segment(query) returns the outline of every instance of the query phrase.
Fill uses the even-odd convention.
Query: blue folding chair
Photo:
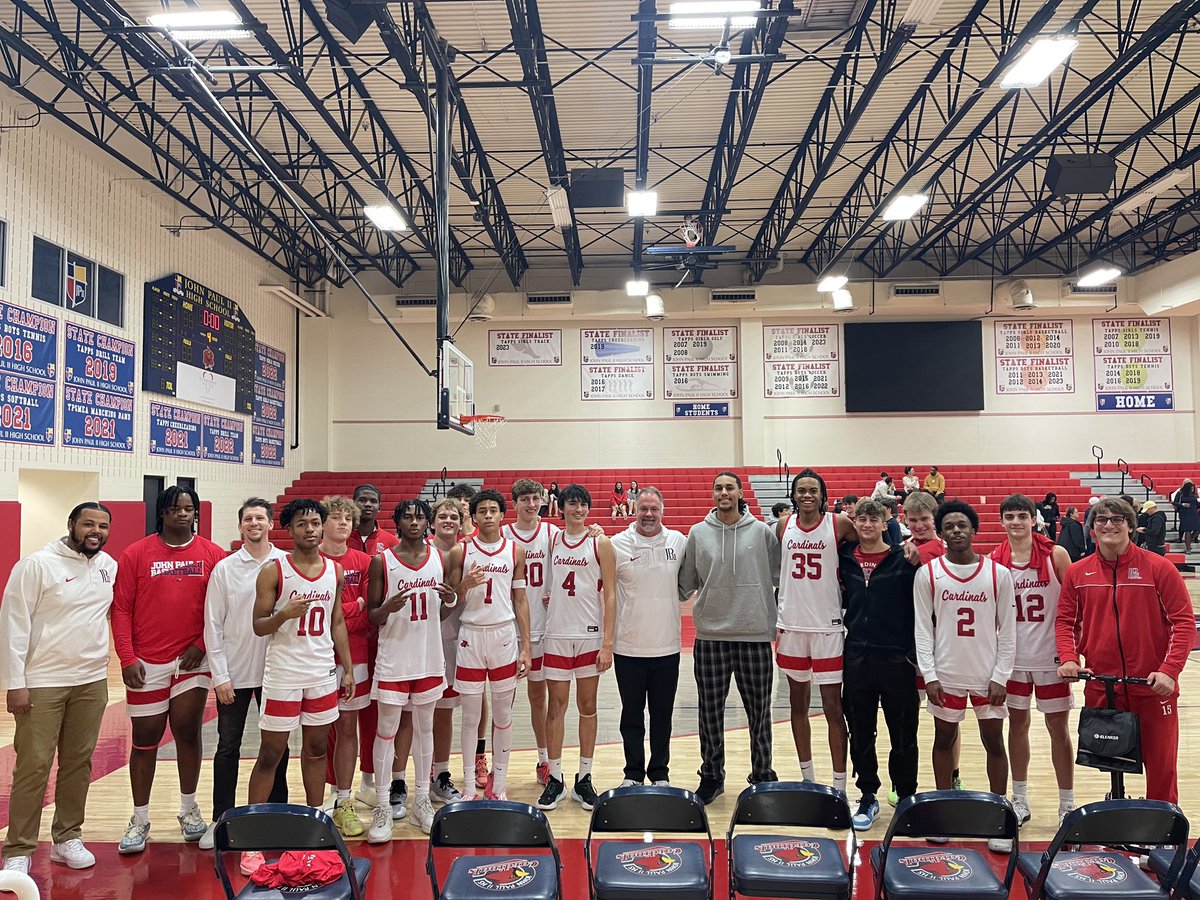
[[[797,782],[764,782],[747,787],[738,798],[726,837],[729,865],[729,896],[732,900],[736,894],[757,897],[847,900],[853,896],[853,861],[857,853],[857,840],[852,827],[851,812],[843,793],[829,786]],[[734,834],[738,826],[757,829],[787,827],[844,830],[849,834],[845,858],[838,842],[823,836],[772,834]]]
[[[1149,868],[1159,878],[1160,883],[1172,890],[1172,897],[1181,900],[1200,900],[1200,871],[1197,866],[1200,861],[1200,840],[1199,838],[1186,855],[1181,871],[1172,871],[1178,856],[1175,850],[1163,849],[1152,850],[1149,855]]]
[[[426,868],[431,882],[434,900],[478,900],[500,896],[525,900],[561,900],[561,858],[549,824],[543,812],[530,805],[511,801],[482,800],[447,804],[436,812],[431,828]],[[509,852],[505,854],[457,856],[451,865],[444,881],[439,885],[434,851],[439,848],[474,848],[542,851],[537,853]]]
[[[995,794],[977,791],[934,791],[916,794],[903,800],[897,807],[882,844],[871,852],[871,862],[876,884],[876,898],[1007,898],[1014,878],[1017,854],[1011,853],[1004,880],[996,875],[987,859],[976,850],[958,847],[893,844],[895,838],[925,838],[929,837],[1007,839],[1017,842],[1019,821],[1008,799]]]
[[[1045,852],[1019,854],[1018,865],[1029,897],[1053,900],[1092,900],[1098,898],[1120,897],[1124,900],[1161,900],[1170,896],[1170,886],[1183,869],[1187,853],[1188,821],[1179,807],[1162,801],[1118,799],[1088,804],[1068,814]],[[1142,846],[1178,845],[1167,867],[1169,880],[1161,885],[1149,877],[1125,854],[1105,849],[1064,851],[1063,845],[1108,845],[1127,844]]]
[[[233,808],[222,815],[214,831],[215,868],[228,900],[284,900],[297,894],[275,888],[258,886],[251,881],[235,894],[224,859],[226,853],[318,850],[337,852],[347,870],[336,881],[302,892],[306,900],[363,900],[371,865],[370,860],[351,857],[331,818],[323,812],[308,806],[267,803]]]
[[[633,786],[609,790],[600,795],[593,810],[584,848],[589,877],[590,896],[595,900],[646,900],[651,897],[666,900],[711,900],[713,892],[714,843],[703,803],[695,793],[681,788],[652,786]],[[653,841],[604,841],[593,851],[593,834],[616,832],[651,833]],[[704,835],[708,848],[693,840],[664,840],[660,834],[681,834]]]

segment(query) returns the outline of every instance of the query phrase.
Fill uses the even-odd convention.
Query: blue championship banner
[[[203,414],[201,453],[203,458],[209,461],[226,462],[240,464],[244,464],[245,423],[241,420],[212,415]]]
[[[55,409],[56,387],[55,382],[4,373],[0,378],[0,441],[25,444],[50,445],[55,444]]]
[[[283,390],[256,381],[254,388],[254,404],[253,423],[273,428],[282,428],[284,423],[286,394]]]
[[[133,452],[133,426],[134,398],[68,384],[63,387],[63,446],[124,452]]]
[[[0,303],[0,371],[53,381],[57,375],[57,319],[5,303]]]
[[[255,342],[255,379],[257,383],[265,384],[283,390],[286,384],[285,357],[283,352],[261,342]]]
[[[279,429],[267,428],[254,423],[251,428],[252,436],[252,465],[282,468],[284,464],[284,432]]]
[[[134,342],[67,322],[64,325],[64,383],[129,397],[134,397],[136,369],[135,360],[136,351]]]
[[[253,423],[272,429],[283,429],[285,420],[286,392],[286,358],[284,353],[266,344],[255,342],[255,376],[253,414]],[[279,463],[267,463],[271,465],[282,465],[282,454]]]
[[[201,458],[201,437],[202,415],[199,411],[153,402],[150,405],[150,454],[198,460]]]

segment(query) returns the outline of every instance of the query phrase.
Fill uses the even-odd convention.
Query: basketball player
[[[566,709],[569,701],[571,679],[576,680],[576,704],[579,716],[579,769],[570,795],[588,812],[598,799],[590,778],[596,739],[596,704],[599,676],[612,666],[616,623],[615,558],[609,538],[591,536],[586,523],[593,499],[588,491],[578,484],[570,484],[562,492],[565,529],[553,540],[547,576],[551,587],[546,623],[544,666],[549,686],[547,733],[550,773],[537,807],[545,810],[554,809],[564,792],[562,761]]]
[[[492,730],[493,738],[492,782],[487,799],[506,799],[507,770],[512,744],[512,712],[517,680],[528,672],[530,639],[524,550],[501,536],[500,530],[506,508],[505,498],[495,490],[482,490],[472,498],[470,510],[479,532],[477,536],[454,548],[447,561],[448,583],[456,589],[462,609],[456,665],[455,685],[460,694],[462,711],[461,738],[464,773],[463,801],[478,799],[478,788],[472,780],[471,748],[478,737],[486,681],[491,683]]]
[[[369,595],[370,621],[379,627],[379,648],[371,694],[378,704],[378,733],[374,743],[375,771],[387,772],[393,769],[396,736],[403,710],[408,709],[413,722],[412,746],[416,770],[411,821],[428,834],[434,817],[429,793],[433,746],[433,721],[435,705],[445,687],[440,621],[443,602],[453,607],[458,599],[444,583],[443,554],[424,540],[432,511],[423,499],[400,501],[393,514],[401,543],[376,557],[371,563]],[[373,844],[391,840],[393,817],[389,792],[380,787],[368,839]]]
[[[199,843],[200,849],[212,849],[215,824],[224,812],[235,807],[243,736],[251,699],[261,710],[263,673],[269,639],[254,634],[253,625],[257,578],[262,566],[287,555],[269,542],[273,513],[270,502],[261,498],[250,498],[239,508],[238,519],[242,547],[215,566],[207,588],[205,604],[205,641],[217,702],[217,748],[213,758],[213,802],[212,823]],[[268,802],[288,803],[287,765],[289,753],[284,749]]]
[[[376,630],[367,617],[367,573],[372,557],[347,545],[360,519],[360,506],[345,496],[328,496],[321,501],[328,513],[319,550],[323,556],[341,566],[343,574],[343,592],[340,598],[349,642],[355,685],[354,696],[348,700],[339,698],[339,717],[331,731],[327,759],[326,781],[336,786],[334,821],[343,835],[350,837],[361,835],[365,829],[356,811],[351,795],[356,759],[359,755],[358,721],[360,714],[372,704],[368,659]],[[344,672],[337,672],[339,683]]]
[[[441,621],[441,631],[446,683],[442,696],[436,703],[433,726],[434,779],[431,783],[430,796],[434,802],[447,803],[460,799],[461,795],[453,783],[449,768],[449,762],[452,748],[454,711],[460,706],[461,698],[454,685],[457,646],[462,604],[444,605],[449,611]],[[458,543],[462,522],[465,518],[465,512],[460,501],[445,498],[433,506],[433,531],[428,541],[446,558]]]
[[[814,781],[809,715],[811,682],[817,683],[828,728],[828,742],[833,765],[832,787],[846,792],[847,731],[841,700],[843,635],[842,598],[838,575],[838,545],[857,538],[854,523],[847,517],[828,512],[825,482],[814,470],[806,468],[795,476],[790,490],[794,514],[778,522],[776,534],[781,544],[781,567],[778,600],[778,623],[777,662],[789,681],[792,731],[804,781]]]
[[[186,841],[200,841],[208,827],[195,798],[201,759],[201,722],[211,680],[204,645],[204,599],[213,568],[226,556],[220,547],[195,533],[200,501],[193,489],[171,486],[160,494],[156,504],[157,532],[132,544],[121,554],[115,583],[111,622],[115,648],[120,662],[132,727],[130,774],[134,811],[118,850],[125,855],[144,851],[149,831],[149,802],[156,769],[157,751],[169,717],[176,748],[180,790],[179,823]]]
[[[382,494],[378,488],[370,484],[362,484],[354,488],[352,499],[359,508],[360,514],[357,524],[348,541],[348,546],[373,557],[384,550],[396,545],[400,541],[396,536],[378,526],[377,517],[382,501]]]
[[[288,503],[280,513],[280,525],[291,533],[294,549],[285,557],[263,567],[258,577],[253,629],[256,635],[269,635],[263,686],[264,708],[260,722],[261,740],[258,758],[250,778],[248,797],[250,804],[266,802],[277,765],[292,731],[299,725],[302,730],[301,768],[307,804],[320,809],[324,794],[324,777],[328,729],[338,718],[339,681],[337,673],[340,664],[340,698],[350,700],[355,694],[354,670],[343,613],[344,576],[340,565],[322,556],[319,549],[327,511],[314,499],[297,499]],[[251,867],[243,856],[243,869]]]
[[[937,790],[952,789],[953,749],[959,738],[959,725],[969,704],[974,710],[986,755],[989,786],[993,794],[1006,794],[1008,767],[1004,744],[1003,721],[1007,717],[1006,688],[1014,663],[1016,618],[1012,576],[1006,568],[975,553],[972,542],[980,524],[976,510],[958,499],[940,504],[934,524],[947,549],[945,554],[919,569],[914,586],[914,633],[918,667],[925,681],[929,712],[934,717],[935,731],[932,758]],[[1011,840],[991,839],[987,845],[995,852],[1011,852]]]
[[[546,733],[547,700],[548,696],[543,665],[543,643],[550,588],[546,575],[551,543],[561,529],[556,525],[542,520],[539,515],[544,487],[532,479],[520,479],[512,485],[511,493],[517,516],[516,522],[502,527],[501,534],[525,551],[527,586],[526,594],[529,602],[531,667],[528,673],[527,693],[530,706],[531,723],[537,747],[536,781],[545,786],[550,772]]]
[[[472,500],[477,490],[468,483],[453,484],[448,490],[446,497],[460,502],[464,511],[459,537],[460,541],[467,541],[477,536],[479,531],[470,512]],[[477,790],[485,790],[489,775],[489,767],[486,754],[486,725],[488,718],[488,707],[487,698],[485,693],[479,724],[479,729],[474,760],[474,782]]]
[[[1074,758],[1069,719],[1074,702],[1069,684],[1058,676],[1055,625],[1061,581],[1071,563],[1067,551],[1033,529],[1036,506],[1030,498],[1016,493],[1002,500],[999,513],[1007,536],[991,554],[992,559],[1010,569],[1014,583],[1016,622],[1016,645],[1014,671],[1007,684],[1007,704],[1010,714],[1008,748],[1012,771],[1013,805],[1021,825],[1032,817],[1028,801],[1028,772],[1031,755],[1029,736],[1032,701],[1036,698],[1037,709],[1042,713],[1050,737],[1051,757],[1059,790],[1059,820],[1074,808],[1073,774]]]

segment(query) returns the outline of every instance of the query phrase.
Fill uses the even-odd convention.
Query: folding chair
[[[502,896],[524,900],[561,900],[561,858],[544,812],[530,805],[512,801],[482,800],[447,804],[436,812],[431,828],[426,868],[431,882],[434,900],[475,900]],[[443,883],[439,886],[434,851],[438,848],[535,849],[544,852],[456,856]]]
[[[225,853],[256,851],[320,850],[337,852],[347,870],[338,880],[302,893],[306,900],[363,900],[371,865],[370,860],[351,857],[331,818],[323,812],[307,806],[267,803],[233,808],[222,815],[214,832],[215,869],[228,900],[281,900],[296,894],[282,892],[277,888],[258,886],[251,881],[235,894],[223,857]]]
[[[1014,878],[1017,854],[1011,852],[1004,880],[998,878],[987,859],[976,850],[958,847],[893,845],[894,838],[925,838],[932,836],[1018,840],[1018,820],[1008,799],[992,793],[975,791],[934,791],[916,794],[903,800],[897,807],[882,844],[871,852],[871,863],[876,882],[876,898],[910,897],[1007,898]]]
[[[584,849],[589,878],[590,896],[595,900],[643,900],[660,897],[664,900],[711,900],[713,889],[714,843],[703,803],[693,792],[681,788],[650,786],[634,786],[610,790],[600,795],[593,810]],[[615,832],[651,833],[653,839],[648,841],[603,841],[593,853],[593,834]],[[659,833],[704,835],[708,843],[707,858],[702,845],[693,840],[662,840]]]
[[[1177,858],[1176,850],[1160,849],[1152,850],[1149,855],[1149,868],[1159,878],[1160,883],[1172,890],[1172,896],[1178,900],[1200,900],[1200,871],[1196,868],[1200,862],[1200,838],[1186,855],[1181,871],[1172,871]]]
[[[1163,801],[1118,799],[1088,804],[1068,814],[1046,851],[1039,856],[1029,853],[1019,855],[1018,864],[1029,897],[1053,900],[1090,900],[1094,898],[1120,897],[1124,900],[1162,900],[1170,895],[1170,883],[1182,872],[1187,853],[1188,821],[1178,806]],[[1179,848],[1172,852],[1167,868],[1170,879],[1166,884],[1157,883],[1147,875],[1125,854],[1106,849],[1065,851],[1061,848],[1066,845],[1114,844],[1155,845],[1174,844]]]
[[[853,861],[857,853],[857,840],[852,827],[851,812],[843,793],[831,787],[810,783],[765,782],[747,787],[738,798],[726,837],[729,863],[729,898],[739,894],[756,897],[850,899],[853,895]],[[847,851],[844,859],[838,842],[827,837],[772,834],[734,834],[737,826],[764,828],[773,827],[817,828],[848,831]]]

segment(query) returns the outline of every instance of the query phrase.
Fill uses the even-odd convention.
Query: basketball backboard
[[[437,428],[443,430],[451,429],[470,435],[475,433],[474,423],[462,419],[475,415],[475,406],[473,386],[473,361],[447,340],[442,342],[438,378],[438,397]]]

